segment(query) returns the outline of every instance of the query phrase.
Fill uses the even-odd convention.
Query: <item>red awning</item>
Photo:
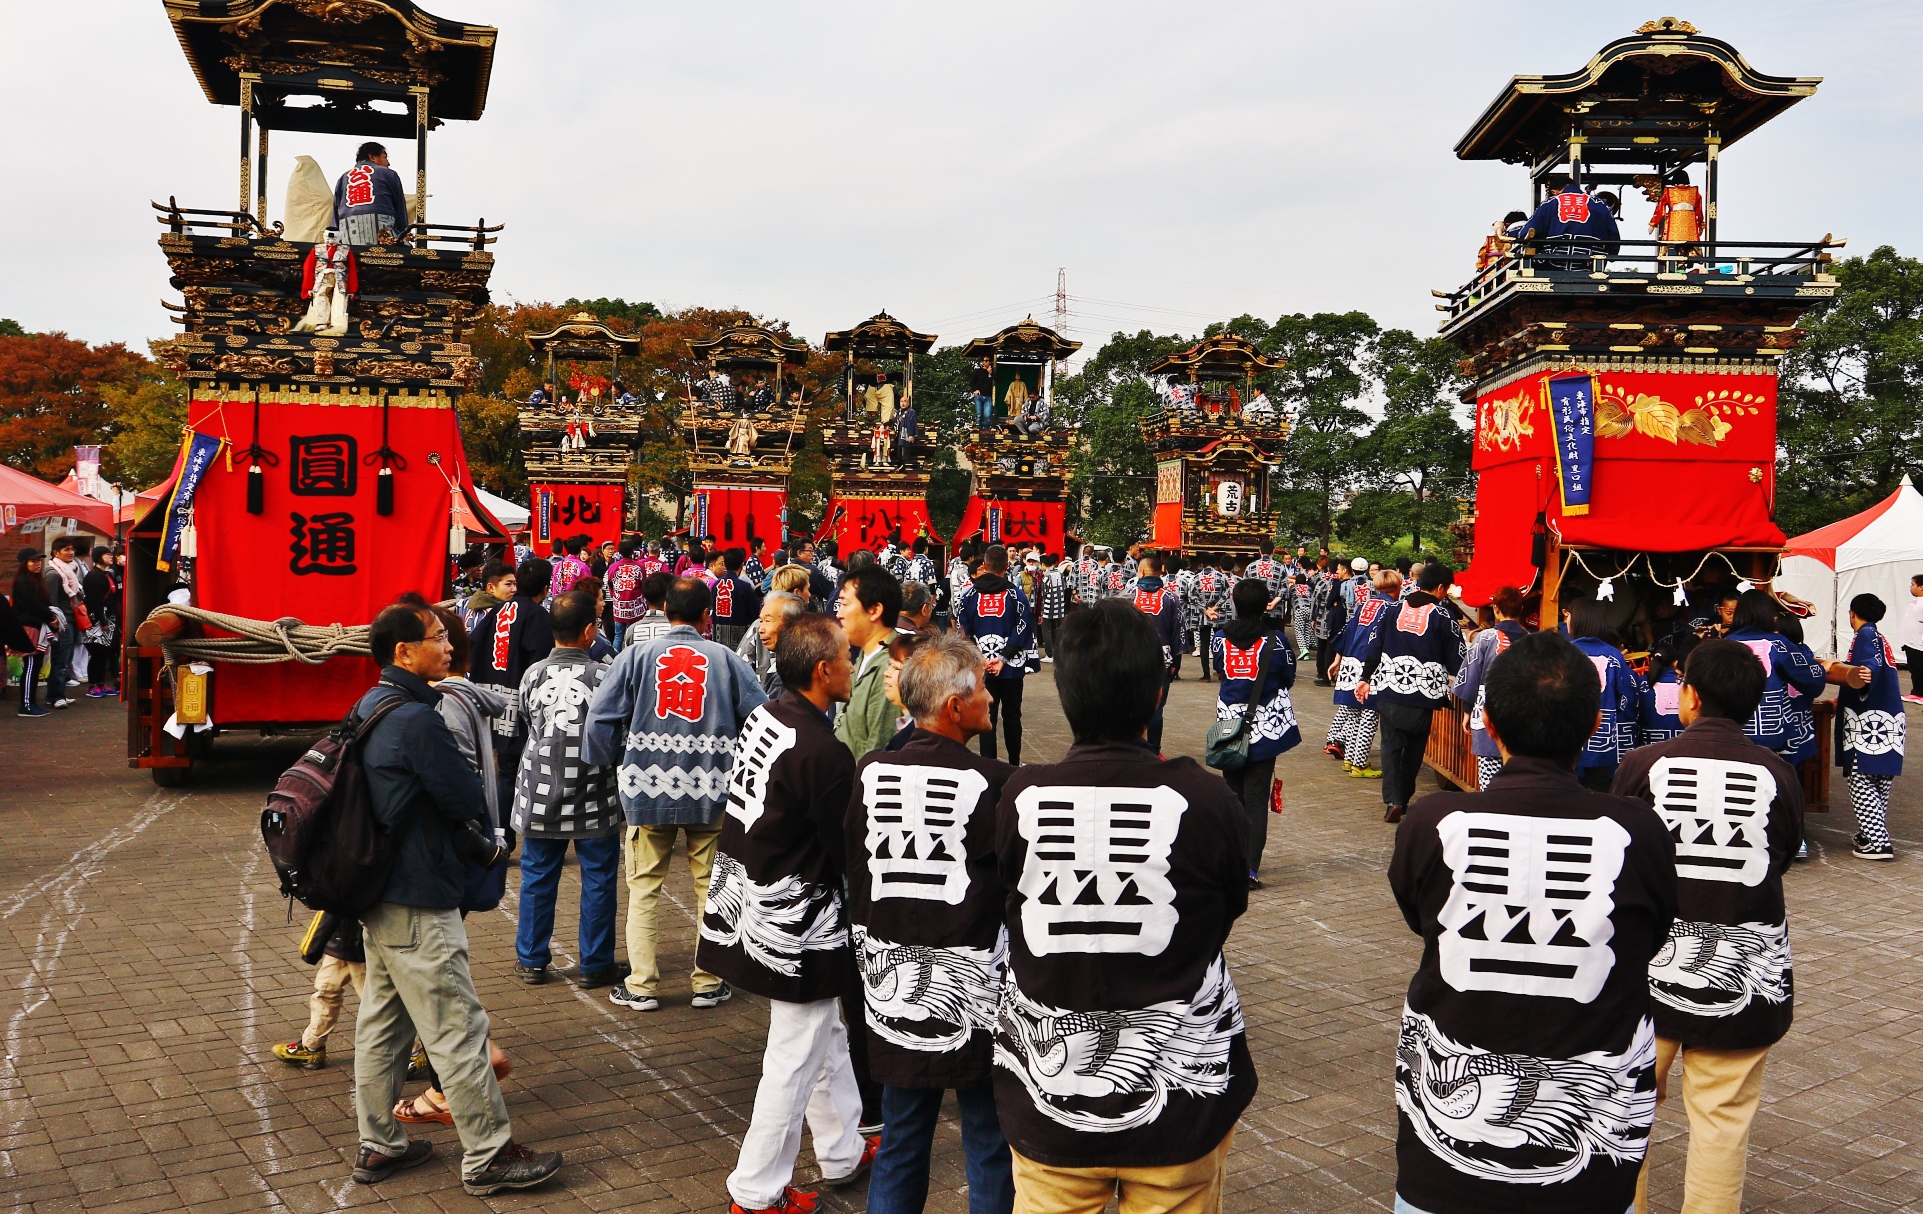
[[[115,530],[114,510],[104,502],[59,487],[0,464],[0,509],[13,513],[15,523],[45,517],[71,517],[93,532],[103,536],[112,536]]]

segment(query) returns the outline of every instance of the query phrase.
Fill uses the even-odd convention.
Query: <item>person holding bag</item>
[[[1297,662],[1293,646],[1267,612],[1271,597],[1267,584],[1259,579],[1243,579],[1230,592],[1236,618],[1213,633],[1211,647],[1215,668],[1221,672],[1217,706],[1218,721],[1208,732],[1205,755],[1209,765],[1218,769],[1241,805],[1248,824],[1248,888],[1261,888],[1259,873],[1271,809],[1279,813],[1280,797],[1274,790],[1275,758],[1299,744],[1301,736],[1290,698]]]

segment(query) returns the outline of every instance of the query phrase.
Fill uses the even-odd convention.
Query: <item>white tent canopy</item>
[[[475,491],[480,502],[504,528],[511,532],[526,529],[532,517],[529,509],[497,496],[477,487]]]
[[[1923,499],[1907,474],[1895,492],[1869,510],[1789,541],[1775,588],[1813,603],[1815,610],[1805,623],[1805,640],[1820,658],[1835,659],[1846,653],[1849,642],[1848,604],[1856,594],[1873,593],[1883,600],[1893,620],[1908,607],[1910,579],[1923,571]]]

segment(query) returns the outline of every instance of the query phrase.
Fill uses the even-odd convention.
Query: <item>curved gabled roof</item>
[[[712,339],[687,341],[694,357],[713,365],[802,366],[810,353],[805,343],[795,342],[761,326],[745,325],[728,328]]]
[[[287,108],[273,127],[347,134],[391,134],[398,117],[367,108],[367,101],[407,99],[411,86],[426,86],[431,120],[477,120],[484,111],[498,29],[436,17],[409,0],[163,0],[166,14],[208,101],[218,105],[240,105],[242,71],[259,72],[267,108],[286,95],[321,95],[329,104],[310,108]],[[411,133],[412,118],[399,119]]]
[[[846,351],[858,358],[901,357],[908,353],[927,354],[938,335],[917,333],[884,310],[848,330],[830,332],[825,336],[823,348],[829,352]]]
[[[1149,368],[1146,374],[1153,376],[1177,373],[1190,373],[1198,379],[1213,375],[1240,377],[1262,371],[1279,370],[1286,365],[1285,359],[1265,354],[1247,340],[1234,334],[1224,333],[1206,339],[1186,349],[1167,356]]]
[[[964,349],[965,356],[971,359],[991,356],[1000,359],[1017,359],[1030,358],[1042,360],[1067,358],[1081,348],[1082,343],[1066,339],[1029,317],[991,336],[972,339]]]
[[[640,339],[615,332],[591,314],[585,311],[579,312],[549,332],[527,335],[526,339],[531,347],[538,352],[553,347],[558,355],[576,347],[592,350],[603,356],[618,353],[622,356],[633,356],[640,351]]]
[[[1580,70],[1559,75],[1517,75],[1455,146],[1460,160],[1533,161],[1564,141],[1571,117],[1586,116],[1661,120],[1673,117],[1698,127],[1712,125],[1726,147],[1815,91],[1822,78],[1773,76],[1756,71],[1731,44],[1701,34],[1689,23],[1668,17],[1646,23],[1633,35],[1610,42]]]

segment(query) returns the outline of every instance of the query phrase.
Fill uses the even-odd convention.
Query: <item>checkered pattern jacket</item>
[[[527,736],[516,777],[511,824],[523,836],[553,838],[596,838],[614,834],[623,825],[611,765],[586,762],[582,755],[582,737],[591,700],[609,670],[609,664],[591,659],[584,649],[556,648],[551,655],[532,664],[522,677],[517,712],[525,719]]]

